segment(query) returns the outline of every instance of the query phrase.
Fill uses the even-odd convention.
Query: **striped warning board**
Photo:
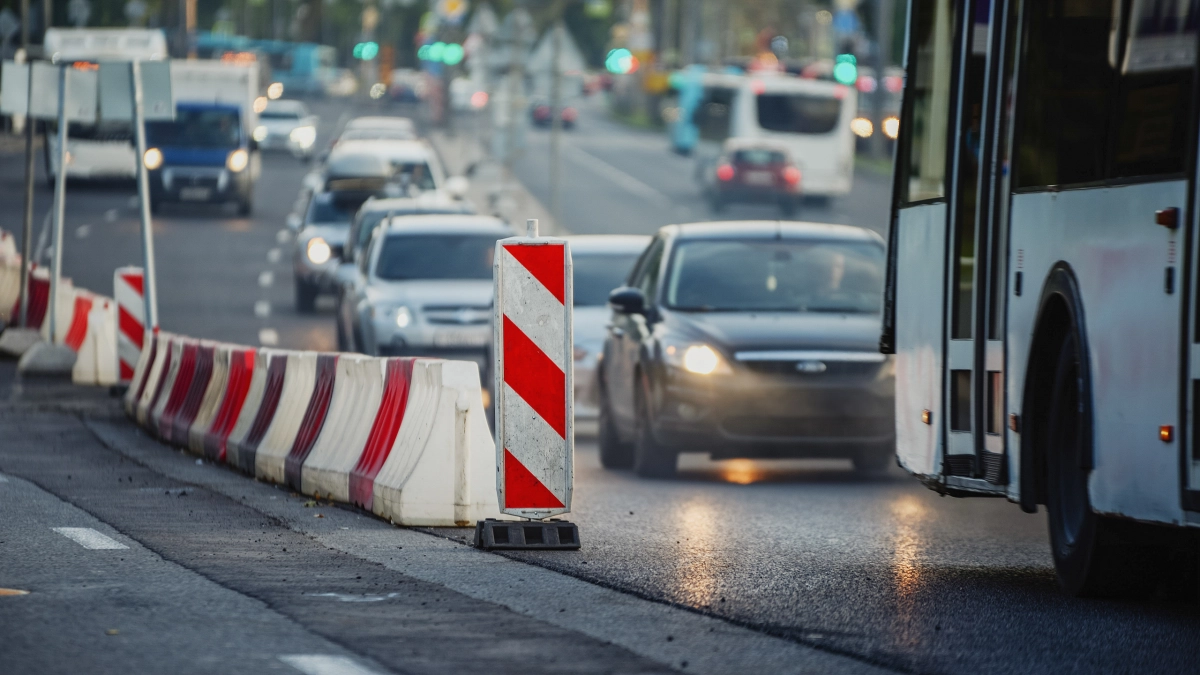
[[[540,519],[570,511],[573,482],[572,285],[572,262],[568,243],[562,239],[536,236],[536,222],[530,225],[530,236],[508,238],[498,242],[494,264],[495,286],[495,372],[497,436],[497,488],[501,512],[513,515]]]
[[[143,270],[139,267],[121,267],[116,270],[114,276],[114,297],[118,306],[118,374],[120,383],[127,383],[131,381],[142,350],[144,346],[145,325],[144,314],[145,309],[143,283]]]

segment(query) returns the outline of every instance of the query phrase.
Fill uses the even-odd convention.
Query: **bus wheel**
[[[1053,376],[1042,447],[1045,451],[1046,483],[1046,499],[1051,547],[1059,583],[1068,593],[1078,596],[1108,596],[1126,594],[1140,575],[1133,566],[1139,550],[1135,543],[1116,536],[1111,523],[1096,514],[1091,507],[1088,486],[1089,470],[1085,468],[1084,458],[1089,452],[1084,425],[1089,416],[1083,407],[1090,404],[1080,362],[1079,342],[1073,331],[1069,331],[1060,347]]]

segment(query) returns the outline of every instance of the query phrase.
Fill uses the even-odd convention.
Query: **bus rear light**
[[[783,174],[784,179],[789,186],[795,186],[799,184],[801,179],[801,173],[799,169],[793,166],[789,166],[784,169]]]
[[[1156,211],[1155,216],[1155,223],[1170,229],[1176,229],[1178,226],[1178,220],[1179,209],[1176,207],[1169,207]]]
[[[1173,425],[1162,425],[1159,429],[1159,436],[1161,441],[1165,443],[1172,443],[1174,436],[1174,430]]]
[[[735,174],[734,168],[728,164],[722,164],[717,168],[716,173],[718,179],[722,181],[728,181],[732,180]]]

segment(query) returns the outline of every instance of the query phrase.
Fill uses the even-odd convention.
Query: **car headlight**
[[[252,138],[256,141],[261,142],[266,140],[269,134],[267,127],[263,125],[259,125],[252,131]]]
[[[236,173],[245,169],[248,164],[249,156],[247,152],[243,149],[237,149],[230,153],[227,158],[226,167],[232,172]]]
[[[158,149],[153,147],[146,150],[143,157],[144,166],[149,170],[155,170],[161,167],[163,163],[163,153]]]
[[[732,370],[727,362],[721,354],[707,344],[698,344],[682,345],[668,344],[664,351],[666,361],[669,365],[677,367],[691,373],[700,375],[731,374]]]
[[[289,137],[291,141],[306,149],[310,147],[315,143],[316,137],[316,129],[312,126],[302,126],[294,129],[290,132]]]
[[[395,312],[395,324],[397,328],[404,329],[411,325],[412,321],[412,315],[410,310],[404,306],[399,306]]]
[[[312,263],[318,265],[326,263],[332,257],[332,250],[329,244],[321,237],[316,237],[309,241],[306,247],[306,252],[307,256]]]

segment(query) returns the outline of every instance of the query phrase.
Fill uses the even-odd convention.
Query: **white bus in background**
[[[1060,583],[1070,594],[1091,595],[1134,590],[1185,589],[1200,527],[1200,314],[1197,74],[1197,4],[1192,0],[979,0],[910,0],[906,87],[897,153],[881,351],[895,354],[898,460],[904,468],[942,495],[1006,497],[1031,513],[1045,504],[1052,554]]]
[[[44,46],[45,57],[55,63],[73,64],[80,68],[97,68],[100,61],[164,60],[168,55],[166,39],[162,31],[155,29],[76,29],[52,28],[46,31]],[[67,176],[71,179],[133,179],[135,175],[135,152],[132,139],[132,125],[126,121],[98,121],[91,124],[72,122],[68,129],[68,157]],[[52,182],[58,174],[58,141],[54,122],[47,125],[48,142],[44,146],[46,153],[47,178]]]
[[[762,139],[786,148],[792,160],[801,170],[801,189],[806,197],[834,197],[848,194],[852,188],[855,152],[855,138],[850,125],[857,115],[857,93],[855,89],[829,81],[800,78],[779,74],[753,74],[745,78],[734,101],[729,130],[729,137]]]

